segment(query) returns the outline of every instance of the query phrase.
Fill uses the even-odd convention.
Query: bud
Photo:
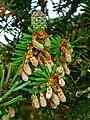
[[[22,75],[22,80],[24,81],[28,81],[28,74],[27,76],[23,70]]]
[[[54,93],[53,92],[52,97],[51,99],[54,104],[59,105],[60,103],[58,96]]]
[[[32,100],[32,104],[33,108],[37,108],[38,110],[39,106],[40,108],[39,101],[36,95],[33,94],[31,97]]]
[[[26,59],[33,57],[33,54],[32,49],[29,49],[27,53]]]
[[[45,44],[46,46],[50,46],[50,40],[47,36],[45,39]]]
[[[66,62],[66,59],[64,55],[60,55],[60,59],[63,64],[67,63]]]
[[[46,92],[46,98],[49,99],[51,98],[52,94],[52,90],[51,86],[48,86]]]
[[[38,61],[34,55],[31,59],[30,57],[30,60],[33,66],[36,66],[34,67],[38,66]]]
[[[65,80],[64,82],[63,78],[60,77],[59,80],[59,84],[61,87],[65,86]]]
[[[62,66],[60,66],[56,68],[56,73],[60,75],[64,76],[64,70]]]
[[[63,92],[62,89],[61,89],[58,94],[58,96],[61,102],[66,102],[66,97]]]
[[[45,50],[43,50],[43,52],[45,55],[46,59],[51,60],[51,55]]]
[[[70,70],[67,66],[67,64],[64,65],[65,71],[65,72],[68,76],[70,74]]]
[[[46,100],[43,93],[41,93],[40,96],[40,104],[42,107],[46,107],[47,105]]]
[[[2,120],[9,120],[9,114],[5,115],[3,115],[2,118]]]
[[[53,61],[51,60],[50,59],[48,63],[52,66],[54,65]]]
[[[57,107],[57,106],[54,102],[50,102],[51,107],[54,109],[58,108]]]
[[[32,73],[31,69],[29,65],[30,64],[24,64],[24,71],[27,75],[31,75]]]
[[[65,53],[67,52],[67,51],[66,47],[62,45],[61,47],[61,51]]]
[[[14,117],[15,115],[15,109],[9,106],[8,108],[9,114],[10,117]]]
[[[48,81],[49,86],[50,85],[54,85],[55,83],[54,79],[53,78],[49,78]]]
[[[43,50],[44,48],[44,46],[36,41],[33,41],[33,46],[38,50]]]
[[[67,53],[66,51],[65,56],[67,62],[71,62],[72,58],[71,59],[71,55],[68,51]]]

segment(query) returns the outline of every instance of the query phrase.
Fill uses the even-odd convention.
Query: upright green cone
[[[36,11],[32,13],[31,19],[31,23],[33,27],[34,30],[43,30],[47,27],[46,23],[47,24],[46,20],[46,16],[44,15],[42,11]]]

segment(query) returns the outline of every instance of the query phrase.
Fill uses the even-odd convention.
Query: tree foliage
[[[89,0],[59,0],[58,4],[55,0],[51,0],[53,7],[54,12],[58,13],[58,18],[50,18],[49,13],[49,9],[47,8],[48,0],[39,0],[34,2],[29,0],[21,1],[23,0],[2,0],[2,4],[0,4],[0,32],[3,31],[13,35],[13,40],[11,40],[4,34],[7,44],[0,43],[0,109],[0,117],[6,117],[8,119],[14,117],[13,119],[21,118],[23,120],[25,115],[27,116],[27,120],[32,119],[40,119],[38,120],[47,119],[59,119],[64,120],[62,119],[69,120],[89,120],[90,118],[90,58],[90,29],[89,31],[90,25],[90,4]],[[66,97],[66,103],[60,103],[56,109],[52,109],[51,101],[48,100],[47,107],[43,108],[36,109],[34,110],[31,105],[32,101],[31,95],[35,94],[39,100],[39,98],[41,93],[46,94],[47,84],[48,82],[52,88],[54,94],[57,87],[57,82],[59,79],[56,70],[59,65],[63,67],[65,74],[66,75],[62,77],[65,82],[65,86],[61,87]],[[25,72],[24,67],[28,62],[32,73],[33,74],[28,74],[27,69]],[[82,14],[75,15],[79,6],[82,6]],[[47,59],[53,61],[54,65],[52,65],[51,70],[49,69]],[[37,60],[34,64],[30,56],[33,54],[34,60],[38,59],[38,64],[36,66]],[[35,12],[38,6],[41,6],[41,13],[37,13]],[[69,61],[67,60],[65,51],[69,51]],[[46,24],[46,20],[42,14],[42,11],[46,15],[48,19]],[[39,42],[37,46],[33,41],[33,39]],[[31,17],[34,10],[36,16]],[[38,70],[35,71],[35,68],[38,66]],[[37,3],[34,7],[32,3]],[[70,74],[65,70],[70,70]],[[28,52],[33,50],[32,54]],[[49,42],[45,43],[46,39]],[[49,81],[52,79],[52,83]],[[16,110],[16,116],[14,116]],[[41,50],[44,48],[46,50]],[[30,68],[29,72],[30,73]]]

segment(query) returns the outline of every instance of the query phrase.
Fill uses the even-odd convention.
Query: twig
[[[76,93],[76,97],[79,97],[84,94],[90,92],[90,87],[88,87],[88,88],[82,91],[77,91]]]

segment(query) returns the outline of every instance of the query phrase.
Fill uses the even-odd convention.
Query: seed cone
[[[46,28],[46,17],[43,13],[42,11],[36,11],[32,13],[31,19],[31,23],[33,27],[33,29],[37,30],[41,30]]]

